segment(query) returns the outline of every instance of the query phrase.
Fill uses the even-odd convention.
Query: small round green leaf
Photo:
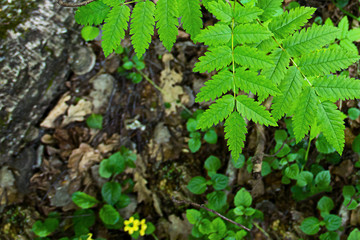
[[[342,221],[341,217],[337,216],[338,215],[329,214],[324,217],[325,225],[326,228],[330,231],[334,231],[338,229],[341,225]]]
[[[112,225],[116,224],[119,220],[120,219],[120,215],[114,207],[108,204],[106,204],[100,209],[100,213],[99,214],[101,219],[105,224]]]
[[[356,120],[360,115],[360,110],[356,108],[350,108],[348,111],[349,118],[352,120]]]
[[[199,221],[201,220],[202,216],[200,212],[201,211],[199,211],[195,209],[187,209],[186,212],[186,216],[188,220],[191,224],[195,224]]]
[[[205,141],[210,144],[216,144],[218,139],[218,137],[214,129],[212,128],[210,129],[205,133],[204,138]]]
[[[241,188],[236,194],[234,200],[235,206],[241,206],[250,207],[252,203],[252,198],[250,194],[245,188]]]
[[[126,194],[121,194],[119,199],[117,203],[116,202],[116,207],[122,209],[120,208],[124,208],[128,206],[131,202],[131,201],[130,197]]]
[[[207,187],[206,182],[207,182],[206,179],[200,176],[198,176],[193,178],[192,178],[187,186],[187,187],[192,193],[197,194],[201,194],[205,192]]]
[[[215,232],[221,235],[222,233],[223,235],[226,231],[227,230],[226,225],[222,219],[218,217],[217,218],[213,220],[211,224],[214,231]]]
[[[208,200],[208,207],[213,210],[218,211],[226,205],[227,198],[226,194],[222,191],[214,191],[206,196]]]
[[[124,69],[125,68],[126,70],[130,70],[134,67],[134,63],[132,61],[128,61],[126,62],[122,65]]]
[[[315,178],[315,184],[316,184],[320,187],[325,187],[330,185],[331,180],[331,176],[329,171],[322,171],[318,173]]]
[[[243,167],[245,163],[245,156],[242,154],[241,153],[237,159],[235,159],[231,154],[231,159],[232,163],[234,166],[234,167],[238,169]]]
[[[211,178],[212,182],[214,183],[212,184],[215,190],[221,190],[225,188],[228,184],[229,180],[228,177],[222,174],[214,174]]]
[[[299,174],[299,167],[296,163],[294,164],[293,164],[289,166],[285,169],[285,175],[290,179],[297,179],[297,178]]]
[[[297,179],[297,185],[300,187],[304,187],[312,183],[313,179],[313,174],[311,172],[307,171],[302,171],[299,175]]]
[[[314,217],[309,217],[305,219],[304,220],[301,224],[300,228],[305,234],[310,235],[314,235],[319,232],[320,228],[320,223],[318,219]]]
[[[103,186],[101,191],[103,199],[108,203],[111,205],[115,205],[117,201],[119,201],[121,194],[121,186],[119,183],[115,182],[106,182]]]
[[[356,153],[360,154],[360,134],[353,140],[352,147],[353,151]]]
[[[155,227],[154,224],[150,222],[146,222],[147,226],[145,233],[146,235],[150,235],[151,234],[155,231]]]
[[[82,28],[81,33],[82,38],[86,41],[90,41],[93,40],[98,36],[100,31],[99,30],[97,27],[90,26],[86,26]]]
[[[332,199],[328,197],[324,196],[318,201],[317,208],[323,213],[328,213],[334,208],[334,204]]]
[[[58,219],[52,218],[47,218],[44,222],[40,221],[41,220],[36,221],[32,228],[32,230],[37,236],[41,237],[45,237],[49,235],[53,232],[58,228],[59,223]]]
[[[207,171],[211,171],[216,172],[219,168],[220,170],[221,164],[220,159],[212,155],[210,156],[209,156],[206,160],[204,164],[205,169],[207,169]]]
[[[99,114],[91,114],[86,120],[87,125],[89,128],[96,129],[102,129],[103,116]]]
[[[346,240],[356,240],[360,239],[360,232],[357,228],[355,229],[350,233],[348,239]]]
[[[73,193],[72,197],[72,201],[78,206],[81,208],[85,209],[93,207],[94,205],[98,203],[98,200],[97,200],[93,197],[83,192],[79,191],[78,191],[74,193]]]
[[[198,138],[191,138],[188,143],[189,148],[192,153],[194,153],[198,151],[200,149],[201,145],[201,140]]]
[[[340,240],[339,234],[335,232],[327,232],[325,233],[320,235],[319,238],[321,240]]]
[[[197,121],[197,120],[193,118],[189,118],[186,124],[187,130],[187,131],[192,132],[196,131]]]
[[[211,222],[209,221],[211,220],[206,219],[202,219],[199,225],[199,231],[204,234],[209,234],[213,232],[214,232],[213,226]]]

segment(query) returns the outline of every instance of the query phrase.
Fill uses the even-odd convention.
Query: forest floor
[[[167,52],[155,38],[144,58],[145,67],[118,70],[125,62],[136,61],[128,39],[122,42],[125,50],[122,54],[114,54],[105,59],[98,41],[84,42],[84,46],[95,53],[95,65],[84,74],[73,74],[65,83],[68,90],[56,101],[50,104],[49,111],[39,125],[44,131],[38,149],[39,157],[26,194],[21,194],[11,185],[1,197],[0,239],[35,239],[31,229],[36,220],[43,219],[51,212],[56,211],[61,215],[61,226],[51,235],[50,239],[72,236],[71,225],[71,216],[78,207],[71,201],[71,194],[77,191],[82,191],[101,199],[101,187],[105,181],[98,173],[99,163],[125,146],[136,154],[136,168],[126,168],[124,173],[116,177],[130,197],[130,204],[120,212],[126,220],[135,213],[153,223],[156,227],[155,234],[159,239],[182,240],[188,239],[192,226],[185,217],[186,210],[192,206],[178,204],[172,201],[173,197],[201,204],[206,202],[204,195],[194,195],[185,187],[193,176],[207,176],[202,164],[211,155],[218,157],[222,163],[220,171],[230,177],[229,199],[243,186],[254,196],[253,206],[263,212],[265,219],[257,224],[273,239],[311,239],[298,228],[305,217],[319,215],[316,205],[318,200],[325,194],[334,200],[336,210],[340,211],[342,203],[342,187],[357,181],[359,173],[354,164],[360,157],[352,152],[351,145],[353,140],[360,131],[360,121],[346,119],[346,146],[342,156],[335,165],[319,154],[314,143],[310,148],[309,161],[330,170],[333,178],[332,185],[332,192],[318,194],[297,202],[292,196],[291,185],[282,184],[282,171],[272,171],[262,178],[264,185],[263,191],[253,193],[253,177],[246,168],[236,169],[232,165],[224,136],[223,125],[216,127],[215,131],[218,137],[216,144],[210,144],[202,140],[200,150],[193,154],[188,148],[189,134],[186,126],[187,120],[197,109],[206,109],[207,103],[198,104],[193,100],[206,79],[210,78],[211,74],[196,74],[192,72],[195,62],[206,50],[205,46],[192,43],[187,34],[181,32],[171,53]],[[344,15],[331,1],[299,1],[300,5],[318,8],[314,21],[318,16],[325,21],[329,16],[336,25]],[[253,123],[249,123],[247,137],[243,154],[246,159],[254,155],[258,142],[258,127]],[[99,223],[90,229],[94,236],[109,239],[131,239],[127,233],[117,230],[109,230]],[[286,122],[281,120],[278,128],[268,127],[263,132],[266,140],[264,154],[274,154],[275,141],[274,134],[277,129],[286,129]],[[342,212],[346,226],[360,226],[360,214],[358,210]],[[103,118],[101,129],[89,128],[86,119],[92,114],[100,114]],[[359,1],[353,0],[344,8],[358,17],[359,11]],[[259,228],[254,227],[249,235],[249,239],[268,239]],[[342,110],[345,114],[350,107],[357,107],[358,101],[350,100],[341,103]],[[131,71],[146,76],[140,83],[135,84],[129,78]],[[350,76],[358,78],[359,74],[355,66],[350,69]],[[206,26],[214,23],[214,19],[205,14]],[[296,151],[307,144],[305,140],[301,146],[294,146],[291,151]],[[3,169],[2,176],[8,175],[11,183],[12,176]],[[346,227],[342,233],[345,237],[348,233]],[[154,239],[150,236],[144,239]]]

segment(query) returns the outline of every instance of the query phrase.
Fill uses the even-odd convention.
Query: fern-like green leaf
[[[273,98],[272,111],[271,113],[276,120],[280,119],[285,113],[289,113],[289,110],[292,109],[293,105],[296,101],[300,94],[302,89],[302,83],[303,79],[299,70],[295,66],[291,66],[287,73],[281,82],[279,88],[282,94]]]
[[[157,21],[156,26],[158,30],[159,37],[163,44],[166,49],[170,52],[173,45],[175,43],[178,32],[177,25],[178,27],[178,21],[177,17],[178,15],[178,11],[177,0],[159,0],[156,5],[155,16]]]
[[[333,42],[338,35],[340,31],[336,28],[331,26],[322,26],[314,25],[308,29],[304,29],[299,32],[296,32],[294,35],[287,38],[283,41],[283,47],[288,51],[291,56],[299,56],[302,54],[310,52],[318,49],[327,44]]]
[[[330,75],[332,76],[326,76],[318,78],[314,81],[313,85],[318,95],[324,99],[332,101],[352,99],[356,98],[360,98],[360,81],[353,78],[350,78],[343,76]]]
[[[235,80],[236,86],[242,88],[240,89],[248,93],[250,92],[250,91],[258,95],[260,99],[265,99],[270,93],[273,97],[277,95],[281,92],[277,89],[276,85],[262,75],[258,75],[258,74],[259,73],[248,70],[247,72],[244,68],[237,68],[236,71],[235,76]]]
[[[247,129],[245,120],[241,116],[238,112],[234,111],[225,121],[225,139],[227,139],[227,144],[233,158],[237,159],[241,153],[244,146],[244,142],[246,138]]]
[[[239,46],[235,48],[234,53],[234,58],[236,63],[241,65],[242,66],[248,67],[252,69],[253,70],[257,70],[267,68],[272,66],[273,64],[269,56],[267,56],[265,52],[257,50],[256,48],[252,48],[247,46]]]
[[[285,75],[288,65],[289,67],[290,58],[289,54],[285,51],[279,48],[275,48],[272,52],[270,56],[274,63],[271,67],[265,68],[262,73],[265,76],[274,83],[278,85],[283,79]]]
[[[259,8],[254,6],[250,6],[244,7],[239,4],[236,4],[233,14],[234,20],[238,23],[246,23],[251,22],[256,19],[263,13],[263,10]]]
[[[208,5],[209,12],[213,14],[216,18],[224,23],[228,23],[231,22],[233,13],[230,5],[224,1],[211,1],[213,2],[209,2]]]
[[[201,102],[205,101],[214,100],[218,97],[219,97],[223,94],[232,89],[233,85],[233,77],[232,73],[227,70],[223,70],[214,75],[211,79],[206,82],[205,81],[205,86],[201,88],[199,93],[197,95],[195,101],[197,102]]]
[[[302,56],[298,65],[303,72],[309,76],[313,76],[331,73],[341,70],[346,68],[359,59],[358,53],[350,53],[338,48],[336,49],[326,49],[320,50],[314,53],[306,54]]]
[[[200,7],[200,1],[198,0],[178,0],[179,11],[181,16],[182,16],[181,20],[183,24],[183,27],[187,33],[189,33],[192,39],[196,39],[195,38],[200,32],[201,27],[202,29],[202,18],[201,20],[202,15]]]
[[[319,104],[317,115],[317,120],[320,129],[323,133],[327,141],[335,148],[337,152],[341,155],[344,147],[345,138],[344,129],[345,131],[344,121],[343,121],[346,116],[340,111],[338,110],[336,105],[330,102],[325,101]]]
[[[236,26],[234,30],[234,36],[236,40],[240,43],[254,43],[262,41],[268,38],[273,34],[264,27],[262,27],[257,24],[241,24],[237,26]]]
[[[110,10],[110,7],[100,1],[95,1],[83,6],[79,7],[75,15],[75,19],[78,24],[85,25],[98,25],[102,23],[106,17]]]
[[[294,133],[297,143],[301,141],[305,136],[309,132],[310,126],[313,122],[316,115],[317,110],[319,102],[319,100],[313,89],[308,85],[303,91],[299,97],[298,102],[297,100],[296,106],[292,120]]]
[[[235,101],[234,97],[230,95],[224,95],[223,97],[219,99],[208,108],[201,116],[198,123],[197,128],[197,129],[201,129],[204,130],[217,124],[222,121],[226,118],[232,113],[234,109]]]
[[[124,0],[102,0],[102,2],[111,7],[115,7],[120,5],[120,3],[124,3],[126,1]]]
[[[230,47],[224,46],[219,46],[221,47],[213,48],[205,53],[205,56],[200,57],[198,62],[195,65],[195,69],[194,67],[193,71],[202,73],[206,71],[210,72],[214,70],[219,70],[225,67],[229,64],[231,63],[232,58],[231,51]]]
[[[237,110],[243,117],[253,121],[257,123],[262,124],[266,126],[270,125],[273,126],[277,126],[277,124],[275,120],[271,117],[269,112],[267,111],[265,107],[256,102],[251,98],[245,95],[240,95],[236,97],[236,102]]]
[[[138,57],[141,57],[149,46],[149,44],[151,41],[151,36],[153,35],[154,31],[155,17],[154,19],[155,4],[149,0],[145,2],[138,2],[135,6],[133,10],[131,23],[131,27],[130,34],[132,34],[131,39],[133,45],[136,53]]]
[[[211,46],[222,44],[220,45],[224,45],[227,44],[230,40],[232,35],[230,27],[228,25],[220,24],[216,24],[213,26],[211,26],[206,29],[202,30],[196,37],[196,41],[203,42],[207,45],[213,45]]]
[[[299,29],[303,26],[316,10],[316,8],[303,7],[299,7],[290,10],[289,13],[285,12],[281,15],[273,19],[271,23],[269,25],[269,29],[273,32],[275,36],[282,39],[287,37],[290,34]]]
[[[349,32],[349,22],[347,16],[344,16],[341,20],[338,25],[338,29],[339,28],[341,32],[339,38],[341,40],[346,38]]]
[[[130,9],[126,5],[122,5],[118,6],[112,8],[106,19],[103,27],[102,46],[104,53],[105,57],[112,53],[120,44],[121,40],[125,37],[125,31],[128,27],[128,23],[130,15]]]
[[[278,14],[276,13],[282,12],[282,8],[281,7],[283,0],[258,0],[256,4],[257,8],[258,7],[264,11],[262,15],[260,17],[261,20],[265,21],[274,16]]]

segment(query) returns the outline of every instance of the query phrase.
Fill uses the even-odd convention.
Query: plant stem
[[[346,15],[347,15],[352,18],[358,21],[360,21],[360,17],[357,17],[351,13],[347,11],[341,7],[333,0],[332,0],[333,4]]]
[[[311,144],[311,140],[309,136],[309,140],[306,153],[305,156],[305,164],[308,160],[308,157]],[[305,165],[303,165],[302,169],[303,169]]]
[[[267,238],[271,240],[271,238],[269,234],[258,224],[255,222],[253,222],[254,226],[260,230]]]
[[[184,200],[178,200],[173,197],[172,196],[172,201],[179,204],[188,204],[198,208],[201,208],[213,213],[224,220],[236,225],[237,226],[244,229],[250,232],[251,230],[243,225],[232,220],[222,215],[218,212],[214,210],[210,209],[206,207],[202,204],[199,204]]]
[[[154,233],[151,234],[155,240],[159,240]]]

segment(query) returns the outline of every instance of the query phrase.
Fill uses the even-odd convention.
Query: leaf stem
[[[232,18],[232,22],[231,26],[232,30],[231,35],[232,53],[232,65],[233,81],[233,88],[234,100],[236,97],[236,92],[235,75],[235,68],[234,51],[234,32],[235,20],[233,16]],[[235,10],[235,1],[233,5],[233,10]],[[235,102],[235,110],[236,108],[236,100]]]

